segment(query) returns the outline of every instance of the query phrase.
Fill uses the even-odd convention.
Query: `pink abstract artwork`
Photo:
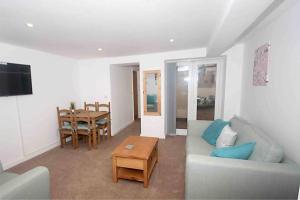
[[[253,85],[256,86],[266,86],[268,81],[267,78],[268,59],[269,55],[269,50],[270,46],[269,44],[265,44],[257,49],[255,52],[254,66],[253,71]]]

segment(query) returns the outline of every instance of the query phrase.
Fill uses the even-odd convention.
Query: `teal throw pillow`
[[[251,143],[246,143],[241,145],[229,147],[214,149],[210,155],[215,157],[230,158],[240,159],[247,160],[251,155],[255,147],[256,143],[257,142],[249,142]]]
[[[202,138],[208,143],[215,146],[216,144],[217,139],[221,133],[223,128],[231,122],[225,121],[222,120],[222,119],[218,119],[216,120],[210,124],[210,126],[206,129],[202,135]]]

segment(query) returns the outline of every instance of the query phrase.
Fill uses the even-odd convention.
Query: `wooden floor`
[[[164,140],[159,140],[159,161],[155,167],[149,183],[149,188],[143,188],[143,183],[125,180],[121,180],[117,183],[112,183],[112,176],[111,153],[116,146],[123,141],[123,139],[130,135],[139,135],[140,131],[140,122],[136,121],[110,140],[102,141],[97,150],[87,151],[87,144],[81,144],[79,149],[73,150],[69,144],[63,149],[58,147],[8,170],[12,172],[22,173],[34,167],[42,165],[47,167],[50,171],[51,191],[52,199],[184,199],[184,187],[185,159],[185,136],[171,136]]]
[[[176,129],[187,129],[187,118],[176,118]]]
[[[214,107],[198,107],[197,110],[197,120],[214,120],[214,113],[215,111]]]
[[[197,120],[214,120],[214,107],[198,107],[197,110]],[[176,129],[187,129],[187,118],[176,118]]]

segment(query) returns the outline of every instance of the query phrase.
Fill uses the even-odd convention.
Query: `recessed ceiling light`
[[[31,23],[26,23],[26,26],[32,28],[34,25]]]
[[[173,39],[168,40],[172,43],[176,40]]]
[[[96,49],[99,51],[100,51],[104,50],[101,48]]]

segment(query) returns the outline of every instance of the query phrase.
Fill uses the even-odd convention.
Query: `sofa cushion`
[[[220,135],[217,140],[216,145],[217,148],[220,148],[232,146],[234,145],[237,138],[237,133],[231,129],[232,128],[228,125],[226,125],[223,129]]]
[[[202,137],[208,143],[212,145],[216,145],[217,138],[218,138],[221,133],[223,128],[230,123],[225,121],[222,120],[222,119],[218,119],[211,123],[207,129],[203,132]]]
[[[210,155],[211,151],[213,150],[214,146],[211,145],[206,142],[206,141],[199,137],[194,135],[192,136],[188,136],[186,139],[187,154],[193,154],[208,155],[206,156]]]
[[[250,142],[252,143],[247,143],[240,145],[230,147],[226,147],[214,149],[210,155],[215,157],[230,158],[247,160],[249,158],[253,151],[255,146],[255,142]]]
[[[236,146],[241,144],[255,141],[256,143],[255,149],[249,159],[250,160],[278,163],[283,159],[283,148],[267,135],[262,132],[261,130],[250,124],[246,121],[240,118],[236,117],[235,117],[231,119],[231,128],[238,133],[238,137],[236,142]]]
[[[0,174],[0,185],[1,185],[18,176],[17,174],[4,172]]]

